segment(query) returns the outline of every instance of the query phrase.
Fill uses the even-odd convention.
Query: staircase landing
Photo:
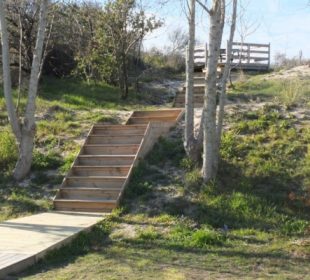
[[[39,214],[7,221],[0,223],[0,279],[3,279],[7,274],[20,271],[34,264],[40,259],[49,251],[59,247],[67,243],[80,232],[89,229],[99,221],[103,219],[103,213],[51,212]]]

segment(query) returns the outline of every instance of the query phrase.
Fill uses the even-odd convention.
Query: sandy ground
[[[295,78],[306,79],[310,79],[310,65],[301,65],[303,66],[299,66],[286,70],[284,69],[277,72],[273,72],[267,75],[266,74],[266,79],[280,79]]]

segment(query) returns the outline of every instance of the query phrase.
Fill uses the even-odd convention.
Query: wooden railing
[[[231,64],[232,68],[246,70],[268,70],[270,66],[270,44],[245,43],[241,42],[233,42],[232,49],[231,60]],[[205,64],[206,58],[207,50],[206,46],[199,46],[195,48],[195,68],[205,67],[206,63]],[[221,49],[219,59],[219,65],[224,65],[226,62],[227,53],[226,52],[227,49]]]

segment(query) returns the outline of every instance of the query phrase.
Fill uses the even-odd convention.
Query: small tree
[[[194,58],[195,36],[195,10],[196,0],[190,0],[188,4],[189,9],[188,12],[189,37],[186,52],[186,80],[185,103],[185,122],[184,143],[184,147],[187,154],[193,161],[198,161],[199,157],[201,156],[200,152],[201,152],[203,136],[202,123],[196,136],[194,130]]]
[[[2,51],[3,73],[4,94],[10,123],[18,144],[19,152],[19,156],[14,171],[13,175],[15,179],[20,180],[24,178],[29,172],[31,167],[35,132],[36,128],[35,117],[35,102],[37,93],[39,76],[42,56],[45,33],[47,18],[48,0],[42,0],[40,7],[40,11],[38,28],[36,42],[32,60],[31,73],[29,81],[28,98],[25,113],[23,118],[19,119],[16,113],[12,95],[10,68],[9,42],[8,38],[7,25],[5,15],[6,14],[5,9],[4,1],[0,0],[0,12],[1,34]]]
[[[217,121],[217,133],[215,159],[216,170],[218,169],[219,153],[221,142],[223,124],[226,100],[226,88],[228,77],[230,76],[232,56],[232,47],[236,26],[237,8],[238,0],[233,0],[232,14],[231,19],[230,32],[229,39],[227,43],[226,58],[226,62],[224,68],[223,74],[220,81],[220,88],[219,105]]]
[[[105,32],[109,42],[111,43],[113,55],[115,58],[118,69],[118,74],[119,86],[122,92],[122,98],[125,99],[128,97],[128,89],[129,85],[128,78],[128,63],[129,55],[142,40],[146,34],[161,26],[161,21],[156,20],[155,16],[147,16],[142,8],[138,9],[137,5],[135,0],[111,0],[105,5],[102,21],[103,27],[102,32]]]
[[[217,115],[217,68],[222,38],[225,19],[226,0],[212,0],[212,8],[210,9],[199,0],[196,0],[203,8],[209,14],[210,22],[209,41],[205,90],[203,111],[202,116],[202,121],[204,134],[203,141],[203,163],[202,172],[204,181],[207,182],[215,178],[218,168],[220,141],[221,139],[225,100],[226,94],[226,83],[228,76],[230,67],[231,49],[235,30],[236,12],[237,1],[233,0],[233,9],[231,29],[227,52],[227,58],[223,76],[220,82],[220,106],[218,116]]]

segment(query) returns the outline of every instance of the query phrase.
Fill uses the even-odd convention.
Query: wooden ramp
[[[118,205],[124,189],[129,181],[132,169],[138,162],[148,152],[159,137],[166,134],[182,116],[184,110],[176,109],[169,110],[145,111],[135,111],[124,125],[111,125],[95,124],[90,131],[81,150],[64,180],[54,200],[55,211],[7,221],[0,223],[0,279],[4,279],[7,274],[18,272],[35,263],[49,251],[69,242],[78,233],[89,229],[104,217],[102,212],[109,212]]]

